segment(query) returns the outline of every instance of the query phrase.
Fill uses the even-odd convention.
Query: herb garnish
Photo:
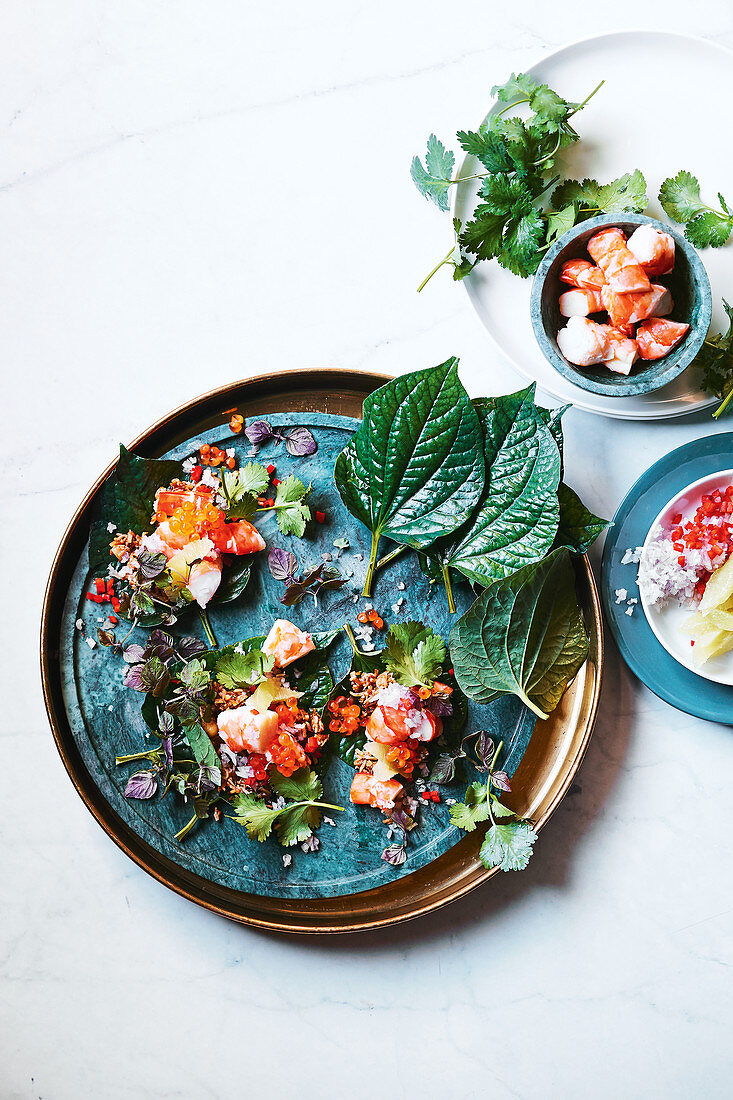
[[[294,457],[302,457],[314,454],[317,450],[317,444],[313,435],[309,429],[299,426],[288,429],[273,427],[268,421],[260,420],[252,423],[244,429],[244,433],[249,441],[253,446],[258,447],[272,439],[285,445],[287,452]]]
[[[236,814],[232,819],[245,827],[250,838],[263,842],[274,829],[278,840],[282,846],[292,846],[308,839],[321,822],[323,808],[343,812],[343,807],[322,802],[323,787],[320,779],[314,771],[304,768],[287,777],[274,771],[270,778],[270,785],[275,793],[285,804],[271,806],[247,793],[235,795],[230,802]]]
[[[701,384],[704,390],[721,399],[722,403],[713,414],[714,418],[718,418],[725,412],[733,398],[733,307],[724,299],[723,304],[729,323],[726,333],[707,336],[700,351],[694,361],[694,365],[700,368],[702,372]]]
[[[601,87],[603,80],[582,102],[570,102],[526,74],[519,74],[491,92],[505,107],[493,114],[475,131],[458,131],[457,138],[462,150],[478,159],[485,171],[459,178],[453,177],[454,157],[433,134],[429,137],[425,166],[416,156],[412,162],[411,175],[420,192],[443,210],[449,210],[448,189],[458,183],[480,178],[479,201],[470,220],[462,225],[457,217],[453,222],[457,242],[417,289],[421,290],[442,265],[452,265],[455,280],[464,278],[480,260],[497,259],[500,265],[524,278],[534,273],[548,245],[578,222],[604,212],[643,211],[646,206],[646,184],[639,170],[603,186],[594,180],[562,180],[554,171],[556,153],[580,139],[571,121]],[[524,119],[509,113],[524,105],[530,115]]]
[[[285,592],[279,601],[286,606],[297,606],[307,593],[312,596],[316,605],[321,592],[340,589],[346,584],[347,578],[343,577],[338,568],[324,561],[317,566],[305,571],[302,576],[297,575],[298,561],[293,553],[274,547],[268,555],[268,563],[271,574],[275,579],[283,581],[286,586]]]
[[[665,179],[660,187],[659,200],[666,214],[673,220],[685,225],[685,238],[697,248],[720,247],[728,241],[733,231],[733,212],[729,208],[722,194],[718,193],[718,198],[722,209],[711,208],[700,199],[700,183],[691,173],[682,170],[676,176]]]

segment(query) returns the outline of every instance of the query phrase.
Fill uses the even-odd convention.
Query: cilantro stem
[[[455,251],[455,246],[454,244],[446,255],[429,273],[423,280],[417,289],[417,293],[420,293],[431,279],[443,265],[449,262]]]
[[[375,531],[372,535],[371,549],[367,572],[362,592],[362,597],[370,597],[372,594],[374,575],[377,565],[378,546],[380,538],[380,533]]]
[[[115,757],[115,764],[119,765],[142,759],[150,759],[150,754],[151,750],[147,750],[142,752],[124,755]]]
[[[350,624],[346,623],[343,628],[351,645],[354,655],[361,655],[353,630]]]
[[[584,100],[580,103],[568,114],[567,118],[570,118],[580,111],[600,89],[605,83],[605,79],[600,81],[598,85],[594,88]]]
[[[733,386],[720,405],[713,414],[713,417],[717,420],[727,408],[729,404],[733,399]]]
[[[456,610],[451,581],[449,568],[447,564],[442,565],[442,574],[447,597],[449,610],[451,614],[455,614]]]
[[[376,569],[379,570],[394,560],[406,550],[408,549],[407,544],[400,544],[397,548],[386,555],[377,562]]]
[[[195,812],[189,821],[180,831],[175,834],[175,839],[181,841],[191,832],[200,819],[197,813]]]
[[[218,648],[218,643],[210,624],[207,613],[203,608],[199,608],[198,612],[206,637],[211,648]]]

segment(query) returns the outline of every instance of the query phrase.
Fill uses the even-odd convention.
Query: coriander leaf
[[[489,808],[486,799],[486,785],[481,782],[475,782],[467,788],[464,803],[457,803],[450,807],[450,820],[453,825],[467,832],[473,832],[479,823],[487,820],[489,816]]]
[[[666,214],[675,221],[679,223],[685,223],[693,218],[705,208],[700,197],[700,185],[697,179],[691,173],[681,170],[676,176],[665,179],[660,187],[659,200]]]
[[[701,385],[706,391],[722,399],[723,403],[713,415],[717,418],[727,408],[733,394],[733,308],[723,299],[723,305],[729,320],[729,325],[726,334],[708,335],[694,361],[694,365],[702,371]]]
[[[296,805],[284,807],[275,827],[279,843],[284,846],[292,846],[308,839],[321,822],[321,810],[312,804]]]
[[[512,74],[508,80],[502,85],[492,86],[491,95],[502,102],[513,103],[518,100],[523,101],[529,100],[539,86],[538,82],[527,74]]]
[[[600,518],[588,510],[574,491],[562,481],[559,486],[558,494],[559,500],[559,524],[556,541],[557,545],[567,547],[575,553],[585,554],[600,534],[610,526],[610,522]]]
[[[305,767],[296,771],[290,776],[285,776],[276,770],[273,770],[270,780],[270,786],[276,794],[290,801],[316,801],[322,796],[323,790],[321,781],[316,772]]]
[[[388,631],[384,656],[386,666],[398,682],[408,687],[413,687],[418,685],[431,686],[440,671],[446,656],[446,647],[443,639],[421,623],[412,621],[392,625]]]
[[[574,226],[576,219],[576,212],[574,203],[570,203],[560,210],[548,216],[547,233],[547,239],[548,243],[563,235],[567,232]]]
[[[455,158],[453,153],[447,150],[435,135],[431,134],[428,139],[425,161],[425,168],[417,155],[413,158],[411,166],[411,178],[423,196],[433,202],[442,210],[447,211],[449,207],[447,192],[452,182],[452,175]]]
[[[516,178],[509,178],[505,175],[491,175],[483,182],[479,192],[489,210],[495,213],[507,216],[516,216],[518,212],[525,212],[531,208],[532,196],[528,192],[524,183]]]
[[[570,109],[570,105],[555,92],[545,84],[539,84],[531,91],[529,99],[530,108],[543,118],[558,123],[565,120]]]
[[[588,642],[575,591],[575,575],[567,548],[559,548],[539,562],[526,566],[486,589],[453,629],[450,640],[450,653],[458,684],[466,694],[484,704],[505,693],[514,693],[540,718],[548,717],[587,657]]]
[[[216,679],[221,685],[230,690],[252,686],[266,677],[273,667],[274,661],[272,657],[264,654],[260,649],[252,649],[245,653],[233,652],[224,654],[217,660],[214,666],[214,674]]]
[[[466,131],[457,132],[457,138],[462,148],[471,155],[475,156],[490,173],[504,173],[511,172],[515,166],[515,162],[511,155],[506,142],[499,134],[492,130],[479,130],[478,132]]]
[[[528,822],[520,821],[510,823],[493,825],[487,832],[479,853],[482,863],[488,868],[499,867],[502,871],[521,870],[528,865],[537,834]]]
[[[487,204],[481,204],[474,209],[473,219],[466,223],[461,231],[460,240],[461,249],[473,254],[480,260],[490,260],[498,255],[502,246],[502,240],[506,219],[505,215],[496,213]]]
[[[686,223],[685,236],[692,245],[699,249],[710,247],[720,247],[727,242],[733,230],[733,215],[722,215],[713,210],[706,210]]]
[[[521,277],[527,277],[535,272],[543,255],[539,250],[545,235],[545,218],[537,209],[531,209],[521,217],[509,219],[505,228],[501,251],[498,255],[499,264]]]
[[[240,793],[232,797],[231,802],[235,812],[235,820],[246,828],[249,838],[262,842],[269,836],[273,826],[281,811],[269,807],[262,801],[247,793]]]
[[[643,212],[647,206],[646,183],[644,176],[638,169],[631,173],[627,173],[607,184],[599,184],[597,180],[587,178],[582,181],[566,180],[553,192],[551,201],[553,209],[563,208],[572,203],[577,204],[579,220],[584,220],[600,213]]]
[[[298,537],[302,537],[305,531],[306,522],[311,518],[310,508],[302,502],[311,490],[311,486],[306,487],[301,480],[290,474],[277,488],[277,494],[274,502],[278,526],[282,534],[294,534]]]
[[[248,494],[261,495],[266,492],[269,485],[269,475],[266,468],[262,464],[254,462],[250,462],[237,471],[224,471],[224,478],[227,494],[231,499],[237,499]]]

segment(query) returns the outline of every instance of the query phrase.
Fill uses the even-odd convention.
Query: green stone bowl
[[[548,251],[537,271],[533,282],[530,304],[532,324],[537,341],[548,362],[566,379],[585,390],[610,396],[624,397],[652,392],[672,381],[688,367],[701,348],[711,323],[712,305],[710,283],[703,264],[695,249],[670,226],[644,215],[626,213],[622,214],[605,214],[581,223],[562,236]],[[665,358],[654,361],[637,360],[628,376],[615,374],[601,364],[585,368],[578,367],[566,360],[557,346],[557,333],[566,323],[559,310],[559,296],[568,287],[559,280],[563,263],[569,259],[588,258],[587,241],[601,229],[616,225],[629,235],[641,224],[649,224],[672,235],[675,243],[675,265],[671,274],[658,277],[660,283],[669,287],[675,303],[671,319],[690,324],[690,329],[684,340]]]

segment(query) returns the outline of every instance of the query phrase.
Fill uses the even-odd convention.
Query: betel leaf
[[[108,530],[108,524],[114,524],[118,532],[125,533],[129,530],[141,534],[152,530],[151,518],[156,490],[168,485],[173,478],[181,475],[181,464],[173,460],[156,460],[135,455],[120,444],[120,455],[116,469],[109,475],[102,488],[96,515],[90,532],[89,551],[89,564],[93,571],[110,563],[109,545],[115,533]]]
[[[477,503],[484,484],[483,440],[480,421],[458,376],[455,357],[437,367],[401,376],[376,390],[364,401],[363,422],[336,461],[335,483],[347,509],[372,532],[372,547],[364,594],[369,595],[381,535],[418,549],[455,530]]]
[[[593,514],[582,502],[576,493],[563,482],[559,487],[560,520],[556,540],[557,545],[567,547],[574,552],[584,554],[592,545],[600,534],[609,527],[610,522]]]
[[[249,581],[251,573],[251,565],[245,560],[239,559],[234,561],[223,573],[222,580],[216,592],[209,602],[209,606],[221,605],[232,602],[238,598],[245,589]]]
[[[575,577],[568,548],[559,548],[541,561],[524,567],[509,577],[496,582],[484,591],[453,629],[450,640],[450,653],[458,684],[468,696],[486,705],[501,694],[515,693],[538,717],[546,718],[557,705],[567,686],[577,673],[587,656],[588,642],[575,591]]]
[[[484,428],[486,469],[484,490],[478,509],[452,538],[436,545],[434,553],[446,579],[448,569],[455,569],[473,582],[486,586],[543,557],[551,548],[557,531],[559,519],[558,489],[561,469],[561,458],[555,435],[549,426],[550,414],[534,405],[534,385],[514,394],[474,402],[480,414]],[[552,426],[560,433],[559,420]]]

